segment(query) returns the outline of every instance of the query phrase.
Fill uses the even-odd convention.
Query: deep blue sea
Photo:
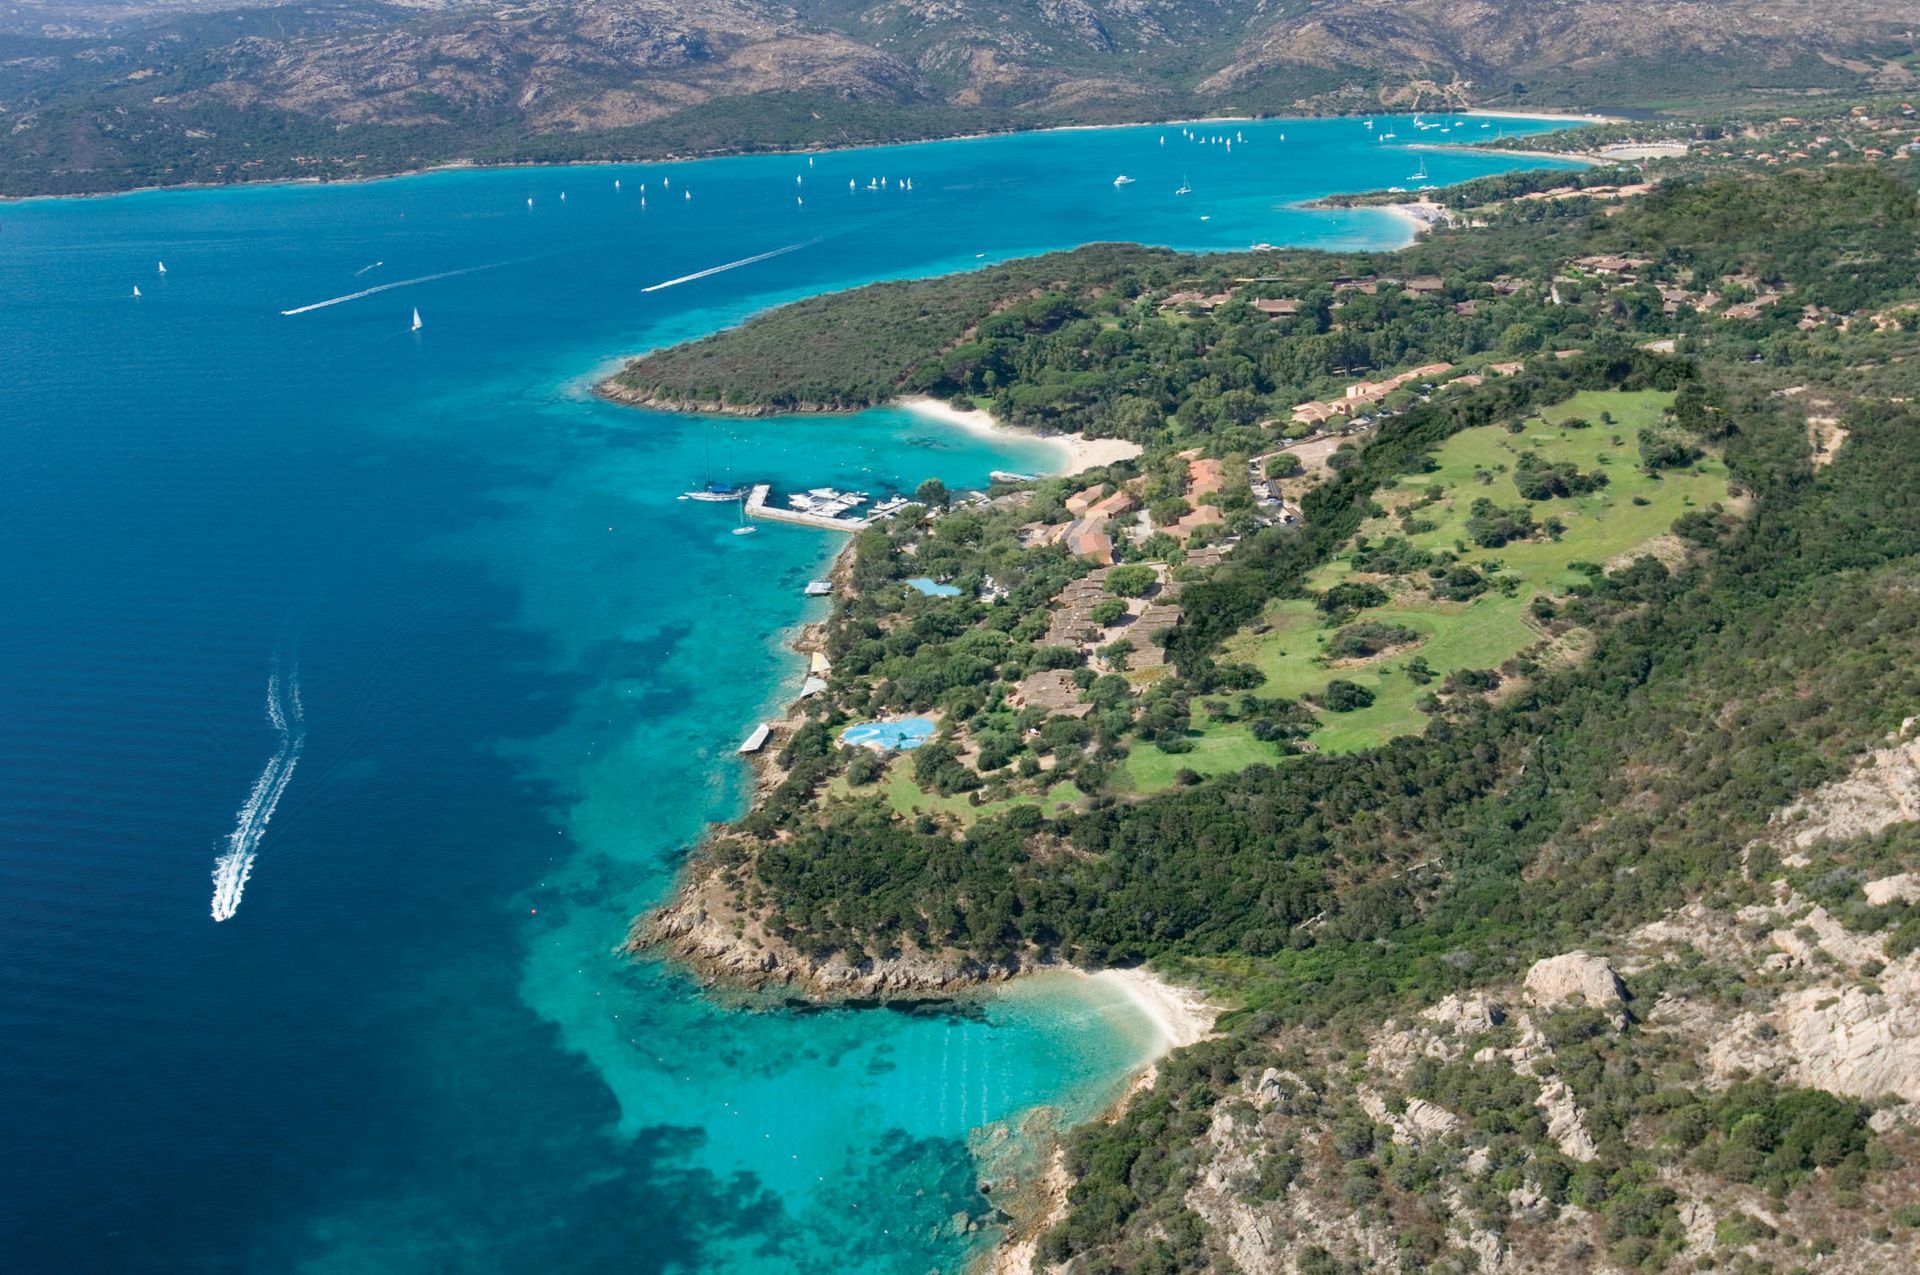
[[[775,525],[735,537],[735,509],[675,499],[724,457],[739,477],[884,491],[1046,465],[1046,445],[993,447],[894,409],[845,418],[708,422],[608,406],[587,391],[618,356],[705,333],[785,299],[888,277],[930,274],[1101,239],[1240,249],[1252,242],[1391,246],[1405,230],[1381,213],[1310,214],[1289,205],[1332,190],[1402,184],[1420,160],[1440,183],[1534,161],[1401,147],[1450,138],[1385,118],[1194,125],[1236,146],[1191,140],[1178,125],[664,165],[456,172],[356,185],[179,192],[0,206],[0,1265],[14,1271],[922,1271],[959,1269],[992,1235],[954,1224],[985,1217],[977,1155],[1042,1108],[1084,1119],[1153,1048],[1153,1029],[1128,1003],[1073,979],[1040,980],[964,1011],[745,1012],[718,1004],[677,971],[617,953],[629,917],[661,898],[704,825],[739,813],[746,782],[733,747],[800,678],[785,638],[820,607],[800,594],[836,547],[829,534]],[[241,851],[251,875],[226,881],[227,921],[213,919],[215,861]],[[788,247],[791,251],[661,288],[653,286]]]

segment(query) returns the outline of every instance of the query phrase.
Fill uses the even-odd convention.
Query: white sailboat
[[[1183,175],[1182,184],[1178,187],[1174,193],[1177,196],[1183,196],[1191,193],[1191,187],[1187,177]]]
[[[1424,182],[1430,180],[1424,163],[1423,157],[1415,174],[1411,175],[1408,180],[1418,182]]]
[[[157,274],[164,277],[167,273],[167,269],[163,260],[162,261],[157,262]]]
[[[140,299],[142,295],[141,291],[138,285],[134,285],[132,292],[132,297],[135,299]]]
[[[424,325],[420,314],[416,306],[412,311],[412,317],[410,330],[414,332],[420,331]]]

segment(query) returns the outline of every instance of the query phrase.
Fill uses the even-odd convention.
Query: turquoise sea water
[[[1288,205],[1323,192],[1401,183],[1417,159],[1344,120],[1206,126],[1246,135],[1231,153],[1157,127],[669,165],[450,173],[354,186],[169,193],[0,207],[0,591],[0,1139],[0,1222],[10,1270],[951,1271],[986,1239],[976,1151],[1039,1107],[1081,1117],[1107,1099],[1152,1042],[1148,1024],[1111,993],[1062,977],[963,1009],[745,1012],[717,1003],[677,970],[617,955],[628,917],[660,898],[705,824],[739,813],[745,786],[734,745],[803,675],[783,637],[824,605],[800,595],[835,546],[827,534],[777,525],[734,537],[735,507],[676,500],[724,457],[737,477],[880,492],[1044,467],[1048,448],[992,445],[893,409],[836,419],[711,422],[616,409],[586,392],[614,356],[707,332],[773,302],[873,279],[931,273],[1099,239],[1236,249],[1254,241],[1390,245],[1403,229],[1381,213],[1309,214]],[[216,859],[253,852],[225,922],[211,918]],[[1525,162],[1435,151],[1426,166],[1443,183]],[[424,281],[283,315],[404,279]]]

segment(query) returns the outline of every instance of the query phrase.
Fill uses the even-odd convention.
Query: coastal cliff
[[[946,996],[1049,966],[1037,961],[986,962],[956,953],[939,953],[910,949],[857,961],[838,951],[823,957],[809,955],[769,932],[759,920],[730,906],[719,868],[695,869],[668,904],[636,919],[629,933],[629,951],[664,953],[710,980],[747,990],[787,989],[811,999],[826,1001],[909,999]]]

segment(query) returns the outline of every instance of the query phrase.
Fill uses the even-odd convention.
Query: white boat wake
[[[284,684],[277,665],[269,679],[266,703],[266,717],[279,735],[279,744],[238,813],[236,827],[228,838],[226,852],[217,859],[213,872],[212,918],[219,923],[235,915],[252,871],[256,853],[271,818],[292,777],[305,743],[304,711],[299,692],[297,666]]]
[[[643,287],[639,290],[643,293],[654,292],[760,262],[805,248],[820,241],[814,239],[765,252]]]
[[[363,290],[280,311],[281,316],[293,316],[353,301],[402,287],[437,281],[497,268],[510,263],[504,262],[465,268],[379,284]]]

